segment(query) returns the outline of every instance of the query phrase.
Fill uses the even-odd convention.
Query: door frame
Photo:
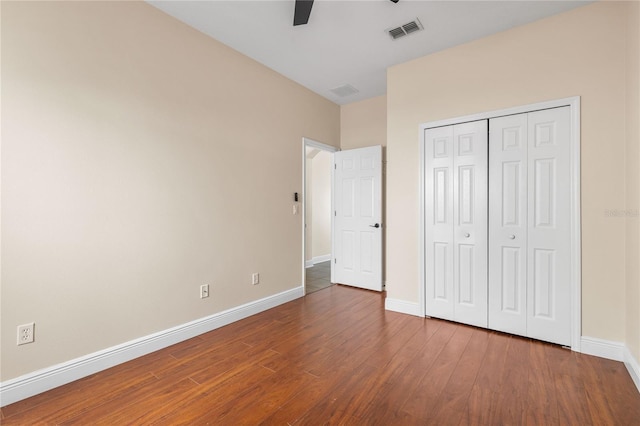
[[[419,307],[421,316],[426,316],[426,264],[425,260],[426,252],[425,239],[426,201],[424,196],[425,186],[425,129],[439,127],[518,114],[527,113],[539,110],[568,106],[570,107],[570,126],[571,130],[570,147],[570,191],[571,195],[570,230],[570,268],[571,274],[570,283],[571,305],[571,350],[581,352],[581,320],[582,316],[581,295],[581,228],[580,163],[580,96],[571,97],[491,111],[441,120],[427,122],[420,125],[420,191],[419,195],[420,213],[419,233],[420,237],[420,260]]]
[[[314,148],[331,153],[331,161],[333,164],[333,154],[341,149],[336,147],[319,142],[309,138],[302,137],[302,201],[301,203],[302,207],[301,211],[302,219],[302,252],[301,275],[301,280],[304,294],[306,295],[306,207],[306,186],[307,182],[306,177],[307,164],[306,153],[307,148]],[[334,216],[331,214],[331,281],[334,282],[334,269],[333,265],[334,243],[333,233],[334,225]],[[332,166],[331,171],[331,211],[334,211],[334,199],[333,195],[334,181],[334,169]]]

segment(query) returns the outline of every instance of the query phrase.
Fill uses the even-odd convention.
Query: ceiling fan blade
[[[295,0],[294,22],[293,25],[295,26],[307,24],[309,19],[314,0]]]

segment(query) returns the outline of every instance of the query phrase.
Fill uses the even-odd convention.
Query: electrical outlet
[[[255,285],[259,284],[260,279],[259,277],[259,273],[253,273],[252,276],[252,284]]]
[[[21,325],[17,327],[17,345],[21,345],[30,343],[34,342],[34,331],[35,323],[32,323]]]
[[[209,285],[207,284],[200,286],[200,299],[209,297]]]

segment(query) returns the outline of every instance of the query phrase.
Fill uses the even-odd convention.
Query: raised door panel
[[[351,274],[355,273],[356,267],[355,268],[354,250],[356,245],[354,240],[356,240],[354,231],[347,230],[343,230],[341,233],[340,243],[339,248],[340,257],[342,264],[342,268],[345,274]]]
[[[356,180],[352,177],[345,177],[340,181],[341,193],[341,198],[342,202],[341,206],[342,216],[345,218],[353,218],[355,211],[355,188]]]
[[[376,239],[380,233],[379,229],[369,227],[370,224],[376,223],[376,188],[374,176],[368,175],[368,172],[373,170],[371,157],[362,158],[360,166],[361,174],[366,174],[360,177],[359,182],[359,189],[360,193],[359,202],[359,214],[360,220],[367,222],[365,227],[359,228],[359,265],[360,281],[359,286],[367,288],[368,282],[372,282],[376,280],[376,259],[377,253],[373,248],[377,244]]]
[[[527,145],[527,114],[519,114],[489,120],[490,133],[489,152],[490,187],[489,192],[489,271],[488,322],[490,328],[515,334],[526,335],[527,303]]]
[[[460,322],[483,327],[487,327],[487,165],[488,158],[487,119],[453,126],[453,202],[454,275],[454,319]]]
[[[434,218],[432,225],[435,226],[443,226],[452,225],[450,218],[450,214],[452,210],[452,202],[450,193],[451,185],[450,179],[451,171],[451,167],[447,166],[448,167],[442,167],[434,168],[432,173],[429,174],[433,188],[432,197],[428,197],[431,202],[432,200]]]
[[[571,339],[570,314],[571,310],[570,289],[570,178],[570,107],[564,107],[533,112],[528,114],[528,199],[529,207],[528,230],[528,304],[527,335],[534,338],[564,345],[570,345]]]
[[[429,295],[434,304],[438,304],[443,303],[447,304],[448,309],[452,309],[452,302],[453,294],[451,284],[451,274],[450,267],[452,260],[450,255],[451,247],[450,243],[441,243],[435,242],[429,245],[433,248],[430,254],[430,274],[432,278],[430,285]],[[427,313],[435,316],[436,309],[434,309]]]
[[[558,183],[556,178],[557,174],[555,158],[541,158],[533,160],[533,186],[534,190],[533,197],[533,226],[538,229],[545,228],[556,230],[556,216],[557,210],[555,206],[557,197],[555,193]]]
[[[500,286],[499,290],[499,311],[502,312],[524,317],[526,307],[524,303],[525,292],[523,290],[524,284],[523,279],[523,264],[526,259],[521,248],[517,247],[513,247],[503,246],[500,255],[501,269],[499,279]]]
[[[532,289],[532,311],[531,313],[534,318],[542,318],[554,320],[556,315],[556,305],[557,285],[556,278],[557,274],[556,267],[556,250],[534,249],[532,259],[533,259],[532,270],[533,274]]]
[[[453,245],[453,130],[452,126],[438,128],[425,130],[425,177],[424,175],[426,209],[425,244],[426,314],[435,317],[454,320]]]
[[[360,194],[360,203],[359,213],[361,218],[365,218],[367,219],[374,220],[375,214],[375,188],[374,177],[369,176],[359,178],[359,183],[358,187]]]

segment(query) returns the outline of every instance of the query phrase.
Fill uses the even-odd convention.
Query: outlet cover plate
[[[32,323],[24,324],[17,327],[17,345],[22,345],[34,342],[34,331],[35,325],[32,321]]]

